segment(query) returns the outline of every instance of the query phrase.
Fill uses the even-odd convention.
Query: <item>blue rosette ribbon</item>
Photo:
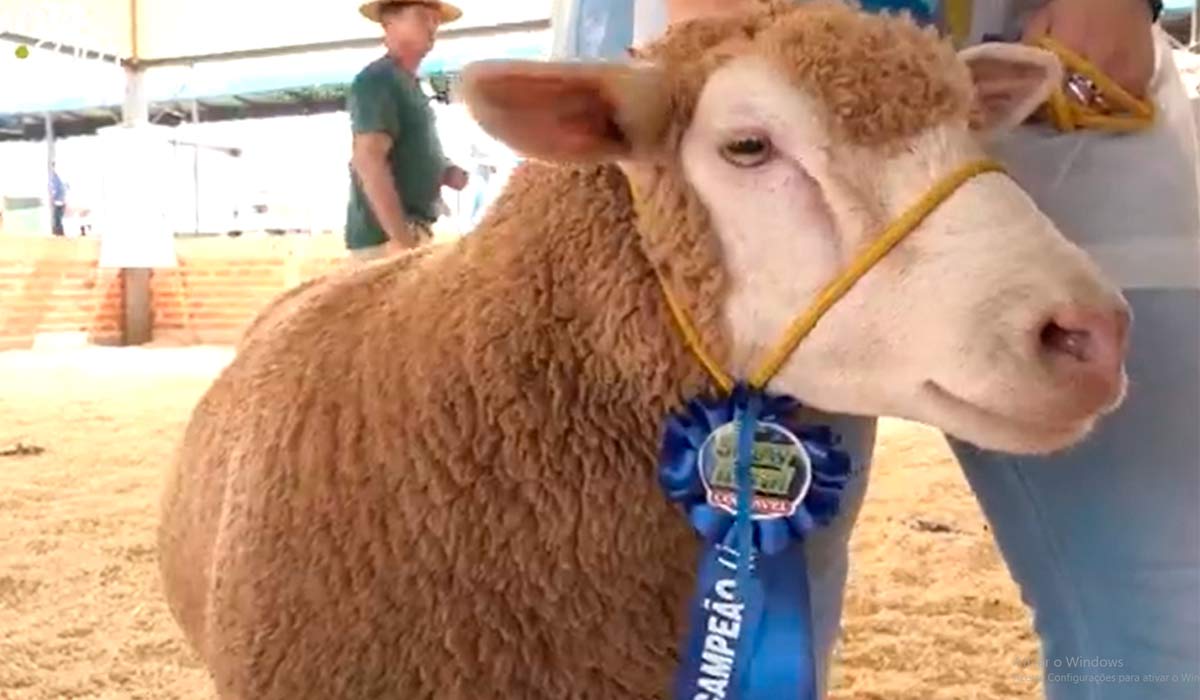
[[[829,427],[801,424],[797,418],[801,404],[791,397],[769,394],[738,384],[727,398],[715,400],[694,399],[666,422],[660,457],[659,482],[668,499],[680,505],[704,543],[695,598],[690,607],[690,627],[674,689],[677,700],[751,700],[816,699],[816,683],[808,580],[803,541],[813,531],[831,522],[839,512],[841,496],[852,471],[849,456],[837,447],[839,440]],[[810,474],[803,492],[791,506],[774,512],[759,512],[751,477],[758,426],[781,427],[797,439],[807,458]],[[736,432],[736,509],[729,500],[714,504],[712,485],[706,482],[701,456],[711,439],[723,426]]]

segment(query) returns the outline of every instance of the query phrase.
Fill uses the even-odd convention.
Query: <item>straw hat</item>
[[[380,22],[382,10],[386,5],[399,4],[421,4],[439,10],[442,22],[447,23],[456,20],[462,16],[462,11],[454,5],[438,0],[372,0],[361,5],[359,10],[362,15],[373,22]]]

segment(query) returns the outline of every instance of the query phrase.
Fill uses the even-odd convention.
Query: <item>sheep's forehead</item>
[[[836,135],[856,145],[875,146],[901,142],[935,126],[959,119],[965,123],[973,95],[969,74],[948,43],[938,38],[933,30],[919,28],[905,18],[873,15],[855,11],[839,3],[819,2],[783,9],[776,5],[748,18],[692,23],[668,34],[649,54],[672,66],[680,81],[678,99],[686,120],[691,116],[700,89],[716,69],[733,59],[748,56],[761,56],[824,106]]]

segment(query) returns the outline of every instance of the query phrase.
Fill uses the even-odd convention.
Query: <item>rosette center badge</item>
[[[752,518],[760,520],[792,517],[808,492],[812,479],[811,461],[799,438],[781,425],[771,422],[760,422],[755,425],[750,464],[752,490],[751,507]],[[714,430],[702,444],[699,455],[700,473],[709,505],[736,516],[738,488],[735,468],[738,444],[738,422],[729,422]]]

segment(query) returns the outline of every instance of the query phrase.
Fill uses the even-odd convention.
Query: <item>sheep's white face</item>
[[[963,185],[831,309],[771,384],[827,411],[899,416],[926,422],[982,446],[1021,452],[1059,449],[1080,439],[1123,396],[1127,306],[1081,251],[1067,241],[1007,175],[984,173]],[[707,82],[680,151],[685,175],[709,210],[733,286],[723,312],[734,343],[737,375],[748,375],[788,326],[881,230],[953,170],[984,156],[979,139],[964,124],[937,127],[912,140],[896,158],[835,143],[823,124],[819,105],[766,61],[748,56],[721,67]]]
[[[1084,254],[1065,239],[1019,187],[1004,174],[990,173],[972,178],[946,200],[836,304],[798,348],[770,386],[827,412],[898,416],[925,422],[984,447],[1019,452],[1048,452],[1075,443],[1123,397],[1127,306]],[[989,45],[962,52],[976,85],[975,125],[930,121],[896,149],[871,149],[835,139],[824,106],[774,63],[749,50],[709,74],[677,152],[664,154],[678,160],[684,179],[706,207],[732,287],[722,309],[738,375],[746,376],[791,323],[879,232],[947,175],[984,155],[979,129],[1007,128],[1025,121],[1061,79],[1061,68],[1053,55],[1028,47]],[[672,108],[666,77],[652,66],[577,63],[493,62],[472,65],[464,75],[465,98],[483,127],[521,153],[562,162],[617,161],[636,175],[644,157],[663,159]]]

